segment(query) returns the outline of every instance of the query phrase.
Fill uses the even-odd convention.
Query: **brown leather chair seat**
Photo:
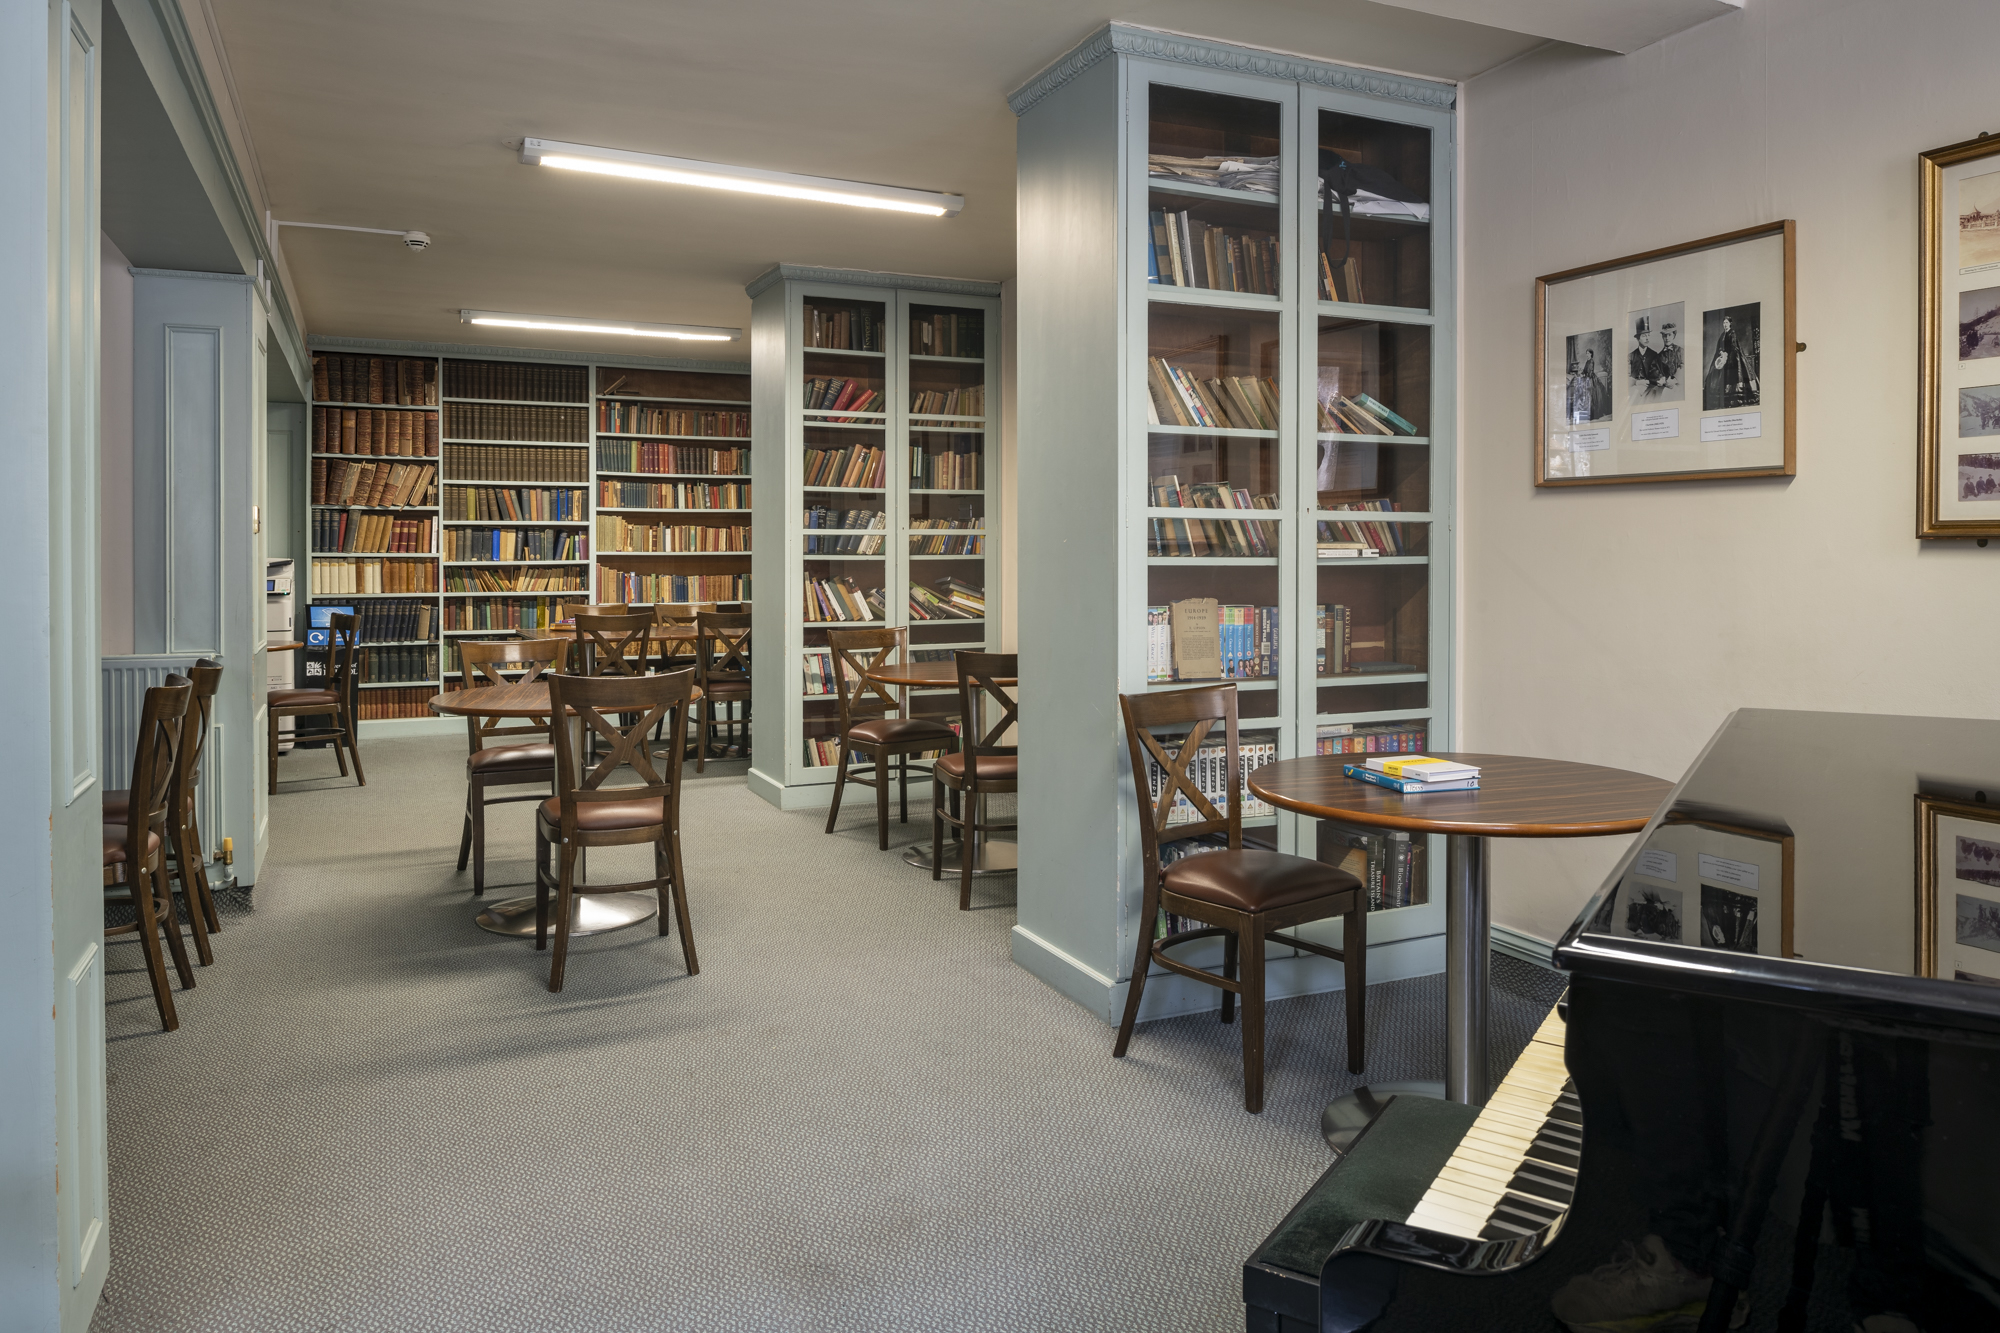
[[[108,866],[125,862],[127,858],[127,825],[106,823],[102,826],[103,849],[103,864]],[[161,837],[156,833],[148,832],[146,844],[146,853],[149,857],[161,847]]]
[[[704,687],[704,697],[716,700],[736,700],[750,697],[751,689],[749,682],[728,680],[714,681]]]
[[[664,801],[660,798],[623,801],[580,801],[578,808],[578,829],[590,832],[612,832],[652,827],[665,821]],[[541,819],[553,828],[560,827],[561,813],[559,798],[550,797],[539,806]]]
[[[103,819],[108,822],[121,823],[127,822],[131,791],[124,789],[105,791],[102,798]]]
[[[302,689],[271,690],[266,699],[271,706],[289,706],[318,704],[333,705],[340,702],[339,696],[332,690]]]
[[[1018,756],[981,756],[977,763],[977,775],[982,787],[1001,782],[1016,782],[1018,775]],[[953,752],[938,759],[934,767],[952,781],[963,781],[965,769],[964,752]]]
[[[1355,877],[1316,861],[1272,851],[1247,849],[1195,853],[1173,863],[1163,871],[1162,885],[1166,891],[1246,912],[1263,912],[1358,887]]]
[[[494,772],[543,769],[552,770],[555,763],[554,745],[548,743],[532,744],[501,746],[482,749],[468,755],[467,764],[468,772]]]
[[[956,745],[956,738],[949,728],[942,723],[912,718],[876,718],[855,723],[848,731],[849,738],[871,744],[894,744],[935,739],[946,745]]]

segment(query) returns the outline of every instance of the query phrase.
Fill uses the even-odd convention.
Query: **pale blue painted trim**
[[[1272,78],[1405,101],[1447,111],[1455,106],[1456,86],[1316,60],[1308,57],[1229,44],[1190,35],[1111,22],[1061,56],[1008,96],[1009,107],[1019,116],[1101,60],[1114,54]]]
[[[127,271],[136,277],[159,277],[214,281],[247,285],[254,285],[256,281],[252,276],[230,273],[146,268],[130,266]]]
[[[1553,957],[1553,944],[1530,934],[1496,924],[1490,927],[1490,943],[1493,950],[1514,958],[1553,970],[1556,966]]]
[[[781,263],[765,271],[746,285],[745,291],[752,299],[782,280],[925,291],[956,295],[998,298],[1002,285],[997,282],[883,272],[818,267]]]
[[[707,361],[688,358],[663,358],[486,345],[390,340],[315,335],[308,340],[309,349],[316,350],[421,356],[437,356],[494,359],[529,358],[552,362],[749,375],[748,362]]]

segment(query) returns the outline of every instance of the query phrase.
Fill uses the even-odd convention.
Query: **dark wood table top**
[[[1248,779],[1249,792],[1275,806],[1317,818],[1418,832],[1510,837],[1577,837],[1635,833],[1644,827],[1674,785],[1668,781],[1629,771],[1566,761],[1503,755],[1430,751],[1431,757],[1480,766],[1480,789],[1405,795],[1343,775],[1343,767],[1371,757],[1364,754],[1328,755],[1277,761],[1257,769]]]
[[[655,643],[662,640],[693,641],[696,637],[696,627],[691,624],[668,624],[656,622],[649,632],[650,637]],[[548,637],[575,640],[580,636],[573,625],[559,625],[549,626]]]
[[[429,706],[434,713],[456,716],[516,718],[546,717],[550,711],[549,687],[545,682],[538,681],[533,683],[515,683],[478,687],[436,694],[429,701]],[[701,690],[691,689],[690,701],[701,699]]]
[[[864,673],[867,679],[893,685],[921,688],[934,687],[956,687],[958,678],[956,663],[952,661],[922,661],[900,663],[876,667]],[[1019,684],[1014,677],[994,677],[995,683],[1005,687]]]
[[[266,646],[268,652],[294,651],[304,648],[308,645],[301,641],[292,641],[275,643],[267,642]]]

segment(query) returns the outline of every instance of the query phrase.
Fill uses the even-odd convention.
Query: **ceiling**
[[[273,211],[282,219],[428,231],[433,248],[412,253],[396,237],[286,228],[281,244],[310,335],[634,351],[628,338],[480,329],[457,322],[460,307],[728,327],[748,324],[744,283],[776,261],[1000,280],[1014,272],[1014,121],[1004,95],[1110,18],[1443,79],[1465,79],[1541,44],[1543,38],[1361,0],[1164,0],[1097,7],[1071,0],[844,0],[744,0],[731,4],[645,0],[329,0],[313,5],[210,0]],[[945,220],[614,179],[521,165],[512,146],[524,135],[963,194],[963,213]],[[666,353],[745,360],[748,344],[672,344]]]

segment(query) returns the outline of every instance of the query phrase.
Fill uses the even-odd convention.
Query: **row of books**
[[[1317,534],[1319,542],[1338,541],[1362,544],[1366,549],[1382,556],[1401,556],[1410,552],[1404,533],[1406,525],[1397,523],[1363,522],[1344,520],[1322,520],[1317,523]],[[1358,504],[1351,504],[1342,507],[1359,510],[1365,506]],[[1369,502],[1375,505],[1386,505],[1394,502]]]
[[[1265,377],[1231,376],[1204,380],[1162,358],[1148,358],[1149,424],[1232,429],[1275,430],[1279,419],[1279,398],[1275,384]]]
[[[449,631],[475,631],[546,629],[561,619],[564,602],[544,597],[510,598],[448,600],[444,605],[444,630]]]
[[[1268,678],[1279,674],[1279,609],[1274,606],[1219,604],[1212,599],[1195,599],[1170,606],[1148,606],[1148,681]],[[1176,643],[1177,628],[1193,642]]]
[[[600,552],[677,552],[750,551],[751,531],[750,525],[646,524],[631,523],[616,515],[600,514],[595,522]]]
[[[983,456],[983,436],[976,434],[953,434],[948,448],[933,451],[920,444],[910,445],[910,484],[913,489],[977,490],[982,488]]]
[[[808,487],[826,487],[880,489],[886,487],[886,451],[879,447],[858,444],[840,448],[807,448],[804,452],[804,485]]]
[[[805,738],[806,763],[810,766],[831,767],[840,765],[841,760],[839,736],[817,736],[809,735]]]
[[[434,601],[412,599],[404,601],[374,601],[356,604],[353,609],[358,639],[362,643],[402,642],[434,639],[436,606]]]
[[[886,513],[880,509],[860,508],[833,508],[823,505],[812,505],[803,512],[803,527],[810,529],[882,529],[886,527]]]
[[[361,653],[363,681],[373,683],[426,682],[437,680],[437,651],[435,647],[419,645],[367,648]]]
[[[313,399],[317,402],[365,404],[434,405],[438,404],[437,365],[432,359],[365,356],[320,351],[312,356]]]
[[[584,451],[564,448],[543,448],[506,445],[448,445],[444,445],[444,466],[454,478],[495,482],[584,483],[588,482],[588,457]]]
[[[1214,226],[1183,211],[1154,210],[1150,213],[1151,241],[1148,257],[1148,281],[1165,285],[1277,296],[1280,265],[1278,237],[1269,231]]]
[[[985,415],[983,384],[939,391],[933,390],[913,392],[911,414],[916,415],[961,416],[980,417]]]
[[[310,596],[317,597],[364,594],[438,592],[437,576],[438,568],[435,560],[366,558],[314,558],[311,562]]]
[[[1351,253],[1336,265],[1329,253],[1322,252],[1320,256],[1319,296],[1322,301],[1335,302],[1365,303],[1361,280],[1360,263]]]
[[[601,507],[657,509],[747,510],[751,504],[751,486],[746,483],[654,483],[601,480],[599,484],[599,503]]]
[[[1278,495],[1270,493],[1255,493],[1218,482],[1200,482],[1183,484],[1177,474],[1162,474],[1149,479],[1150,504],[1155,507],[1223,508],[1276,510],[1280,507]]]
[[[926,316],[913,316],[910,327],[910,352],[915,355],[928,355],[970,358],[983,358],[983,311],[955,311],[951,312],[935,312]]]
[[[746,411],[712,411],[663,407],[642,403],[600,400],[597,406],[597,428],[600,432],[618,434],[750,438],[750,413]]]
[[[598,469],[611,472],[693,475],[747,475],[750,470],[750,450],[746,447],[718,447],[670,444],[665,442],[617,439],[598,441],[596,451]]]
[[[570,592],[580,594],[588,593],[588,585],[585,571],[579,568],[547,568],[528,566],[515,566],[500,570],[464,568],[447,570],[446,592],[522,593]]]
[[[1423,904],[1429,901],[1425,838],[1412,838],[1407,831],[1359,829],[1322,821],[1317,830],[1318,859],[1357,877],[1367,890],[1369,910],[1376,911]]]
[[[1178,519],[1154,516],[1149,518],[1148,555],[1171,557],[1267,557],[1277,554],[1279,538],[1275,525],[1256,521]]]
[[[886,619],[886,598],[882,587],[861,588],[850,575],[824,579],[808,576],[803,583],[803,616],[807,623],[878,621]]]
[[[883,351],[883,321],[878,307],[823,306],[807,303],[804,308],[803,339],[806,347],[842,350]]]
[[[1219,154],[1194,157],[1152,152],[1148,156],[1148,174],[1150,178],[1176,182],[1184,182],[1276,198],[1279,188],[1280,159],[1276,156],[1250,157],[1239,154]]]
[[[462,440],[587,443],[590,439],[590,424],[587,409],[578,407],[540,406],[480,403],[446,403],[445,408],[445,433],[448,438]]]
[[[455,527],[445,529],[443,535],[443,556],[448,561],[529,561],[587,559],[590,552],[586,534],[572,529],[483,528]]]
[[[313,459],[311,475],[311,503],[317,505],[350,505],[380,507],[426,506],[434,502],[436,466],[429,464],[358,463],[345,460]]]
[[[883,410],[884,395],[860,379],[840,377],[811,377],[805,381],[803,408],[809,412],[825,412],[878,413]]]
[[[983,589],[954,576],[946,576],[929,585],[910,583],[908,595],[909,613],[912,619],[922,621],[961,619],[984,619],[985,613]]]
[[[1339,723],[1320,724],[1316,729],[1315,748],[1318,755],[1384,753],[1421,751],[1428,743],[1428,724],[1420,719],[1411,721],[1367,724]]]
[[[380,456],[437,457],[440,439],[438,413],[428,412],[316,406],[313,410],[313,452]]]
[[[444,380],[446,397],[530,402],[583,403],[589,399],[588,371],[585,367],[526,363],[449,360],[445,362]]]
[[[413,519],[344,510],[314,510],[312,525],[312,548],[315,552],[334,553],[375,552],[401,554],[427,554],[437,550],[438,525],[434,518]]]
[[[879,535],[824,536],[808,535],[805,539],[805,555],[851,555],[880,556],[884,550],[884,538]]]
[[[1202,794],[1227,815],[1229,789],[1226,742],[1210,741],[1201,745],[1188,767],[1188,774]],[[1245,780],[1257,769],[1277,759],[1277,747],[1275,741],[1244,741],[1239,744],[1238,758],[1240,779]],[[1169,826],[1201,822],[1206,818],[1184,792],[1177,790],[1167,820]],[[1242,790],[1242,818],[1260,818],[1274,814],[1272,807],[1250,795],[1246,787]],[[1166,785],[1165,771],[1156,760],[1148,759],[1149,787],[1155,809]],[[1182,748],[1162,737],[1162,744],[1172,758],[1179,760]]]
[[[672,574],[626,571],[599,567],[597,571],[597,601],[602,602],[625,602],[635,604],[706,602],[749,602],[751,598],[751,575],[744,573],[720,574]]]
[[[983,517],[966,521],[947,519],[912,519],[909,524],[911,531],[909,553],[930,555],[953,554],[977,555],[983,553],[983,537],[975,535],[941,535],[915,536],[915,532],[940,533],[958,533],[983,531]]]
[[[1323,433],[1339,433],[1384,436],[1402,435],[1413,436],[1417,434],[1416,428],[1407,420],[1367,393],[1359,392],[1352,395],[1327,393],[1318,401],[1318,430]]]
[[[836,668],[832,649],[824,647],[804,649],[803,658],[803,694],[807,697],[831,697],[837,694]]]
[[[356,702],[356,720],[363,721],[432,717],[428,701],[437,692],[427,684],[422,686],[359,691]]]
[[[583,489],[557,488],[519,488],[446,486],[441,514],[446,520],[509,521],[580,521],[587,518],[586,493]],[[607,488],[616,483],[604,483]]]

